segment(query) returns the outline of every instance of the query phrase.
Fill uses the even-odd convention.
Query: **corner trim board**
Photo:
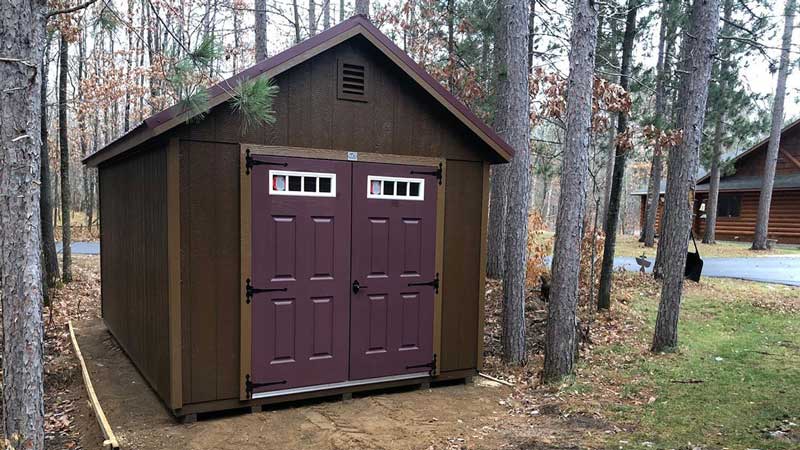
[[[179,409],[183,406],[182,391],[182,334],[181,277],[181,246],[180,213],[180,146],[178,137],[169,140],[167,151],[167,221],[168,289],[170,376],[170,406],[174,409]]]

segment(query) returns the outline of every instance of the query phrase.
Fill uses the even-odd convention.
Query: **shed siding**
[[[240,116],[226,104],[214,108],[202,121],[179,127],[171,134],[181,137],[181,218],[182,278],[183,402],[187,404],[238,398],[239,392],[239,175],[239,143],[315,148],[446,158],[448,172],[446,190],[443,290],[442,347],[440,366],[443,372],[475,368],[478,360],[477,345],[479,329],[480,263],[483,163],[489,152],[487,147],[410,79],[397,71],[388,59],[359,37],[344,43],[282,74],[275,79],[280,91],[274,100],[276,124],[264,127],[243,127]],[[364,63],[368,69],[369,103],[336,100],[336,74],[338,58]]]
[[[185,404],[239,397],[239,263],[239,145],[182,140],[180,147],[181,171],[181,268],[182,288],[181,292],[183,356],[182,360],[183,398]]]
[[[102,212],[101,235],[102,313],[105,322],[119,343],[154,389],[165,399],[170,399],[169,332],[167,245],[166,150],[159,148],[137,153],[130,157],[99,167],[100,208]]]

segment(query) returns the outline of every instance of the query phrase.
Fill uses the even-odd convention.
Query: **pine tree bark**
[[[44,273],[47,286],[45,297],[49,300],[49,289],[53,288],[59,278],[59,270],[54,233],[52,180],[50,170],[48,116],[47,97],[48,69],[50,42],[50,36],[47,37],[42,63],[42,78],[40,94],[40,113],[41,117],[40,134],[41,143],[40,150],[40,180],[41,184],[40,203],[40,219]]]
[[[573,5],[573,21],[570,52],[570,69],[567,86],[569,94],[567,99],[566,128],[560,186],[560,193],[552,267],[551,290],[545,340],[545,359],[542,379],[549,383],[558,381],[573,372],[576,356],[576,313],[580,265],[580,250],[586,206],[591,128],[593,81],[598,20],[596,4],[593,0],[576,0]]]
[[[487,276],[496,279],[502,278],[504,274],[504,263],[507,198],[506,194],[507,188],[508,165],[492,165],[490,176],[490,196],[487,249]],[[505,125],[508,121],[509,110],[505,106],[509,102],[505,96],[509,91],[508,84],[507,47],[508,31],[499,19],[501,15],[498,11],[496,15],[498,19],[495,35],[494,76],[494,87],[496,106],[493,124],[496,131],[502,135],[506,132]],[[502,4],[498,3],[496,8],[500,9]]]
[[[597,306],[601,310],[608,310],[611,305],[611,289],[615,249],[620,212],[620,206],[628,149],[617,141],[616,145],[612,181],[604,225],[605,239]],[[638,6],[638,0],[628,0],[627,5],[626,22],[623,40],[623,46],[621,68],[619,83],[623,89],[628,90],[636,28],[636,17]],[[628,124],[628,112],[622,111],[618,113],[617,124],[617,136],[627,132]]]
[[[659,137],[656,138],[650,170],[648,189],[646,200],[645,221],[643,232],[643,240],[645,247],[653,247],[655,243],[655,226],[659,201],[662,169],[662,149],[660,137],[660,133],[665,127],[665,86],[667,67],[667,46],[668,28],[668,22],[672,19],[670,15],[673,0],[661,0],[661,17],[656,72],[655,113],[654,125],[659,131]]]
[[[752,246],[752,250],[767,250],[767,245],[769,218],[774,181],[784,117],[784,103],[786,95],[786,82],[790,66],[790,56],[793,26],[796,4],[796,0],[787,0],[785,8],[785,21],[782,39],[782,45],[775,96],[773,100],[771,132],[765,159],[754,238]]]
[[[689,60],[685,95],[678,101],[686,106],[682,116],[683,138],[679,146],[669,153],[667,185],[663,221],[663,233],[671,238],[658,247],[663,263],[663,279],[661,296],[651,351],[658,352],[670,350],[678,346],[678,323],[688,242],[693,212],[691,194],[695,184],[695,176],[704,122],[709,83],[717,38],[719,21],[719,0],[695,0],[691,18],[691,29],[685,38],[690,40],[691,51],[687,53]]]
[[[728,87],[730,60],[730,39],[725,39],[721,41],[720,60],[717,66],[718,72],[716,77],[718,85],[718,92],[716,100],[714,119],[714,139],[712,147],[709,193],[705,211],[706,217],[704,234],[702,242],[708,244],[715,244],[715,232],[717,217],[722,150],[724,135],[723,126],[727,108],[726,99],[728,92]],[[723,36],[730,36],[730,24],[732,17],[732,0],[724,0],[723,13],[723,23],[721,31]]]
[[[324,0],[323,3],[323,29],[326,30],[331,27],[330,4],[330,0]]]
[[[4,0],[0,5],[0,41],[2,45],[0,67],[0,91],[4,97],[0,105],[0,238],[0,300],[2,304],[3,348],[2,417],[5,437],[20,436],[19,448],[38,450],[44,449],[42,280],[40,228],[41,110],[41,93],[43,50],[45,46],[45,2],[41,0]]]
[[[309,35],[312,36],[316,35],[317,31],[317,26],[316,19],[317,21],[316,10],[316,4],[315,0],[309,0],[308,6],[308,10],[309,16],[308,15],[309,24],[308,29],[309,27]]]
[[[67,111],[68,55],[68,42],[62,33],[59,43],[59,96],[58,117],[59,127],[61,202],[62,234],[62,281],[67,283],[72,281],[71,260],[71,195]]]
[[[301,39],[301,27],[299,11],[298,0],[292,0],[292,4],[294,19],[295,43],[296,44],[300,43]]]
[[[525,288],[527,260],[527,223],[530,200],[531,169],[530,164],[530,127],[527,52],[527,45],[529,29],[528,0],[501,0],[500,5],[500,23],[506,30],[506,52],[507,82],[503,84],[505,91],[502,95],[506,102],[499,106],[508,112],[503,117],[504,122],[498,124],[504,139],[516,152],[508,170],[508,201],[506,215],[505,258],[503,283],[504,293],[502,331],[502,356],[504,361],[511,364],[523,364],[526,360]]]
[[[355,0],[355,15],[362,15],[369,18],[370,10],[370,4],[369,0]]]
[[[255,0],[255,15],[255,40],[256,62],[260,62],[268,57],[267,44],[267,25],[266,0]]]

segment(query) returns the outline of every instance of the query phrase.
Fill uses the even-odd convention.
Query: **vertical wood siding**
[[[243,128],[239,117],[224,104],[211,111],[202,121],[180,127],[172,134],[181,137],[181,187],[183,394],[184,404],[239,398],[239,241],[238,142],[447,158],[445,225],[441,368],[442,372],[476,367],[478,333],[482,332],[478,307],[483,288],[480,284],[480,235],[482,207],[483,160],[489,158],[488,147],[472,136],[471,132],[362,39],[356,38],[332,49],[288,71],[274,80],[280,90],[274,102],[277,121],[274,126]],[[336,68],[339,57],[367,65],[370,101],[366,103],[336,100]]]
[[[143,375],[163,399],[170,399],[170,387],[168,303],[166,165],[166,151],[162,148],[154,148],[99,168],[100,204],[102,215],[101,242],[102,306],[103,318],[109,329]]]
[[[182,304],[183,380],[183,400],[185,404],[238,397],[239,393],[239,195],[239,146],[235,145],[193,141],[182,141],[181,146],[181,246],[182,250],[181,273],[182,283],[181,300]]]

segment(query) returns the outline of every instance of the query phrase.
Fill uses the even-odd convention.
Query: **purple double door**
[[[255,156],[252,168],[252,269],[249,300],[252,304],[252,380],[254,393],[391,376],[429,372],[433,358],[433,297],[438,288],[438,275],[435,271],[435,250],[437,178],[425,167],[296,158]]]

